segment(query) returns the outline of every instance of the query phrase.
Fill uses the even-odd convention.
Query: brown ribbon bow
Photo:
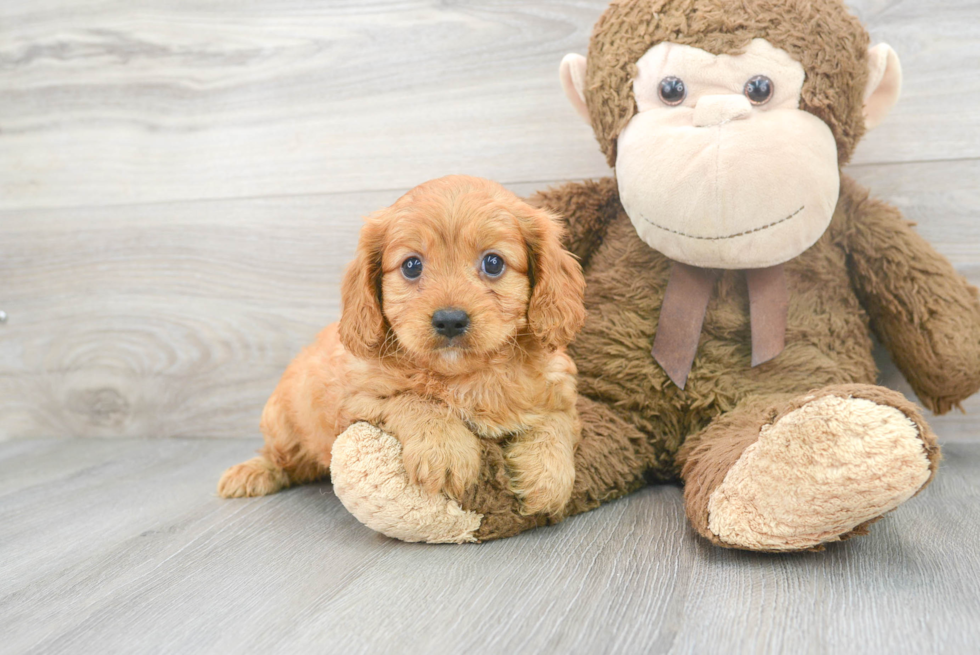
[[[704,318],[714,285],[720,273],[718,270],[694,267],[674,261],[662,305],[652,355],[679,388],[684,389],[698,346]],[[752,367],[757,366],[774,358],[784,349],[789,300],[783,264],[767,268],[745,270],[749,295],[752,342]]]

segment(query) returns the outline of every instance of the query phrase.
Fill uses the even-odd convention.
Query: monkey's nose
[[[437,333],[447,338],[452,338],[463,333],[468,329],[470,322],[468,314],[464,311],[460,309],[451,308],[437,310],[432,316],[432,325]]]
[[[751,103],[744,95],[726,94],[724,95],[709,95],[700,97],[694,109],[693,120],[695,127],[710,127],[720,125],[732,121],[748,117],[751,112]]]

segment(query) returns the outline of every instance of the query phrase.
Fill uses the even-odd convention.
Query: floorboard
[[[360,525],[342,507],[327,484],[301,487],[266,498],[225,501],[214,497],[214,484],[223,468],[244,458],[255,443],[249,440],[124,439],[120,440],[35,440],[0,443],[0,625],[4,625],[4,653],[163,652],[198,653],[391,652],[459,653],[614,652],[703,653],[966,653],[980,638],[980,444],[948,444],[942,471],[933,485],[874,527],[870,536],[831,546],[824,552],[771,556],[718,549],[698,539],[687,525],[677,487],[651,487],[557,526],[489,544],[436,547],[390,541]]]

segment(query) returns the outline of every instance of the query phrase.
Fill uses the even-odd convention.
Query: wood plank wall
[[[318,329],[338,316],[338,277],[352,253],[361,216],[389,203],[419,181],[452,172],[497,178],[523,194],[556,182],[610,174],[588,128],[567,105],[557,81],[557,64],[566,52],[585,52],[590,29],[606,0],[420,2],[409,0],[148,0],[137,3],[120,0],[0,0],[0,308],[8,317],[0,326],[0,439],[48,436],[107,437],[258,437],[258,412],[287,362]],[[906,78],[903,99],[885,124],[862,143],[848,172],[898,207],[977,285],[980,279],[980,8],[975,0],[855,1],[850,4],[878,41],[889,41],[901,56]],[[980,400],[970,399],[971,414],[936,418],[935,426],[944,439],[976,439]],[[885,360],[884,382],[902,389],[901,379]]]

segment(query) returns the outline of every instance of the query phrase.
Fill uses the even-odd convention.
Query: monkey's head
[[[883,44],[869,49],[869,34],[838,0],[615,0],[595,26],[587,57],[566,55],[560,71],[563,88],[575,108],[590,123],[611,166],[615,166],[621,201],[642,239],[667,257],[695,266],[733,269],[770,267],[796,257],[819,239],[831,221],[839,193],[839,167],[847,162],[863,132],[879,124],[897,100],[901,84],[901,68],[893,49]]]

